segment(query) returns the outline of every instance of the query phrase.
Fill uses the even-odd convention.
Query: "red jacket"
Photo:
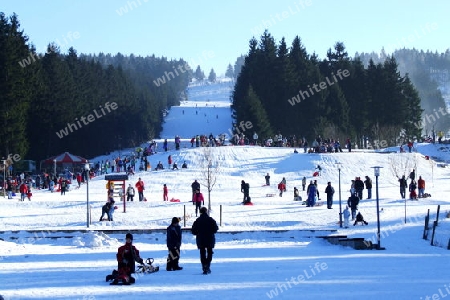
[[[278,188],[280,191],[284,191],[285,190],[285,186],[281,181],[278,185]]]
[[[142,260],[139,254],[139,250],[136,249],[135,246],[130,243],[126,243],[126,244],[118,248],[118,252],[116,256],[119,266],[119,270],[121,267],[125,267],[129,268],[130,273],[134,273],[135,269],[135,262],[139,262],[142,263]]]
[[[142,181],[138,181],[135,186],[137,188],[138,192],[143,192],[144,190],[144,182]]]
[[[164,185],[163,190],[164,195],[167,195],[168,193],[168,189],[166,185],[165,187]]]
[[[28,188],[26,184],[24,183],[22,183],[19,188],[20,193],[27,194],[28,192]]]
[[[203,193],[195,193],[193,198],[193,202],[201,203],[202,201],[204,204],[204,198],[202,194]]]
[[[425,189],[425,181],[423,179],[419,179],[418,182],[418,188],[421,189]]]

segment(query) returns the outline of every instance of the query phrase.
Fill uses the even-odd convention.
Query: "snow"
[[[392,153],[398,149],[385,149],[379,152],[356,150],[341,153],[319,154],[294,153],[292,148],[268,148],[248,146],[228,146],[212,148],[210,153],[217,182],[211,193],[211,216],[220,224],[210,275],[202,275],[195,237],[188,231],[195,218],[194,206],[190,203],[191,183],[196,179],[204,185],[206,148],[192,148],[186,141],[180,151],[159,152],[149,157],[153,168],[159,160],[166,166],[168,154],[177,162],[180,170],[139,172],[126,183],[134,184],[140,176],[146,184],[146,202],[126,202],[126,213],[120,200],[112,222],[98,222],[106,198],[104,175],[96,177],[89,182],[89,195],[93,223],[87,228],[86,184],[63,195],[43,190],[33,190],[32,200],[20,202],[18,195],[12,200],[0,198],[0,294],[5,299],[174,299],[358,299],[443,299],[450,295],[449,251],[447,247],[450,236],[450,219],[445,217],[450,210],[448,177],[449,145],[417,144],[414,153]],[[188,101],[169,111],[161,138],[172,139],[176,134],[188,138],[195,134],[218,134],[232,128],[228,94],[231,88],[218,85],[190,87]],[[111,286],[103,280],[117,266],[115,255],[128,230],[133,232],[135,244],[144,259],[151,256],[162,269],[155,274],[137,275],[133,286]],[[341,200],[344,209],[349,194],[350,180],[357,176],[370,176],[374,184],[372,200],[362,200],[359,208],[370,225],[339,228],[339,172],[336,162],[341,162]],[[372,166],[383,166],[378,180],[380,213],[381,245],[386,250],[359,250],[330,244],[318,236],[341,235],[364,238],[376,242],[377,231],[376,190]],[[293,199],[293,186],[299,188],[302,198],[301,180],[304,175],[309,180],[317,179],[322,200],[327,181],[331,181],[335,189],[333,209],[327,209],[325,205],[308,208]],[[174,216],[182,217],[183,240],[180,264],[185,269],[177,272],[165,272],[166,257],[165,230]],[[396,175],[408,175],[412,168],[426,180],[426,190],[432,197],[416,201],[400,199]],[[430,211],[430,225],[435,219],[440,204],[439,224],[436,229],[435,246],[430,246],[430,240],[422,239],[425,215]],[[212,115],[222,113],[217,120],[192,117],[200,102],[208,106]],[[253,206],[242,206],[241,179],[249,183]],[[280,198],[277,194],[276,185],[284,176],[287,181],[287,192]],[[163,183],[169,186],[169,199],[174,198],[181,202],[164,202],[162,198]],[[263,186],[265,173],[271,174],[271,186]],[[321,177],[311,177],[317,165],[322,167]],[[180,169],[182,161],[187,161],[188,169]],[[202,185],[207,205],[208,193]],[[133,149],[121,150],[125,155]],[[105,159],[105,155],[89,161]],[[276,197],[265,197],[272,192]]]

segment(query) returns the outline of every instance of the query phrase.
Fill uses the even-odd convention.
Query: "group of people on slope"
[[[208,274],[212,272],[210,268],[213,256],[213,249],[215,246],[215,235],[218,230],[218,226],[215,220],[208,215],[208,211],[206,207],[200,207],[200,216],[194,222],[191,230],[192,234],[196,236],[196,243],[200,253],[200,258],[203,274]],[[118,273],[127,275],[127,284],[136,282],[132,275],[135,271],[136,267],[135,263],[144,264],[144,261],[140,254],[139,250],[133,245],[133,234],[127,233],[125,237],[125,244],[119,247],[116,256],[118,264]],[[179,224],[180,220],[178,217],[173,217],[171,223],[166,230],[166,242],[168,253],[166,271],[178,271],[184,269],[179,265],[180,255],[180,251],[182,243],[182,230]]]
[[[404,199],[406,198],[406,190],[408,187],[409,195],[409,199],[412,200],[418,200],[418,198],[424,198],[426,197],[425,190],[425,181],[420,175],[419,178],[416,183],[415,177],[416,178],[415,170],[414,169],[410,172],[409,176],[410,182],[408,186],[407,180],[403,174],[402,178],[398,179],[400,190],[400,194],[403,200]],[[416,189],[418,189],[418,193],[417,195]]]

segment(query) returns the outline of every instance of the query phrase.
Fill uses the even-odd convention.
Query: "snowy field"
[[[159,160],[166,166],[168,154],[181,166],[182,161],[187,161],[188,169],[139,172],[127,182],[134,185],[139,177],[146,183],[145,202],[126,202],[126,213],[120,200],[112,222],[100,222],[101,207],[107,199],[104,176],[95,177],[89,184],[89,197],[93,221],[87,229],[87,188],[85,184],[62,195],[44,190],[34,190],[32,201],[20,202],[18,195],[12,200],[0,199],[0,294],[5,299],[245,299],[444,299],[450,295],[450,252],[447,248],[450,236],[450,219],[445,217],[450,210],[449,185],[450,171],[445,162],[450,160],[449,147],[419,143],[415,153],[380,153],[357,151],[327,154],[294,153],[292,148],[265,148],[248,146],[211,148],[211,152],[185,144],[180,151],[159,152],[149,158],[153,168]],[[191,184],[195,179],[205,184],[204,155],[212,157],[217,182],[211,193],[211,216],[220,224],[210,276],[201,275],[201,267],[194,237],[188,230],[195,219],[194,207],[191,203]],[[104,279],[117,266],[115,255],[128,230],[134,231],[134,243],[144,258],[153,257],[161,269],[158,273],[136,276],[136,283],[131,286],[110,286]],[[370,176],[374,184],[372,200],[366,200],[366,190],[359,208],[370,225],[339,228],[339,173],[336,162],[341,162],[341,196],[343,209],[349,196],[350,181],[356,177]],[[382,166],[379,182],[381,245],[386,250],[357,250],[347,247],[332,245],[317,236],[328,235],[344,235],[363,238],[376,242],[377,220],[373,166]],[[184,269],[178,272],[165,272],[166,249],[164,231],[174,216],[182,217],[183,240],[180,264]],[[327,209],[325,205],[309,208],[293,200],[293,187],[298,187],[304,199],[306,193],[300,190],[303,176],[308,180],[317,179],[322,202],[326,198],[324,192],[327,182],[331,181],[335,189],[333,209]],[[426,191],[433,197],[416,201],[401,199],[396,175],[407,175],[413,167],[426,181]],[[177,134],[175,123],[184,122],[183,128],[191,128],[180,136],[184,137],[209,128],[195,118],[185,122],[186,112],[165,123],[163,135],[171,138]],[[425,216],[430,209],[431,222],[436,220],[437,205],[440,205],[439,225],[436,230],[435,246],[422,239]],[[226,90],[214,96],[212,89],[178,108],[172,108],[167,119],[183,108],[195,109],[195,100],[225,99]],[[242,206],[241,179],[249,182],[253,206]],[[267,194],[277,194],[276,185],[284,176],[287,181],[287,192],[282,196],[266,197]],[[169,197],[181,202],[164,202],[162,193],[163,183],[169,187]],[[311,177],[317,165],[322,167],[321,177]],[[271,186],[263,186],[266,172],[271,175]],[[206,206],[208,199],[206,188],[202,186]],[[425,155],[437,160],[426,160]]]

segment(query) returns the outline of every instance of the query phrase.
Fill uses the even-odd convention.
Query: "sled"
[[[168,201],[172,202],[180,202],[180,199],[175,199],[173,198]]]
[[[153,273],[159,271],[159,266],[153,266],[154,259],[152,258],[147,258],[146,263],[140,264],[141,265],[137,266],[136,273],[147,274]]]
[[[253,206],[253,203],[251,202],[246,202],[244,203],[243,204],[243,205],[252,206]]]
[[[276,195],[272,193],[268,193],[267,195],[266,193],[266,197],[273,197]]]
[[[316,170],[313,174],[313,177],[315,177],[319,176],[319,172],[317,171]]]

